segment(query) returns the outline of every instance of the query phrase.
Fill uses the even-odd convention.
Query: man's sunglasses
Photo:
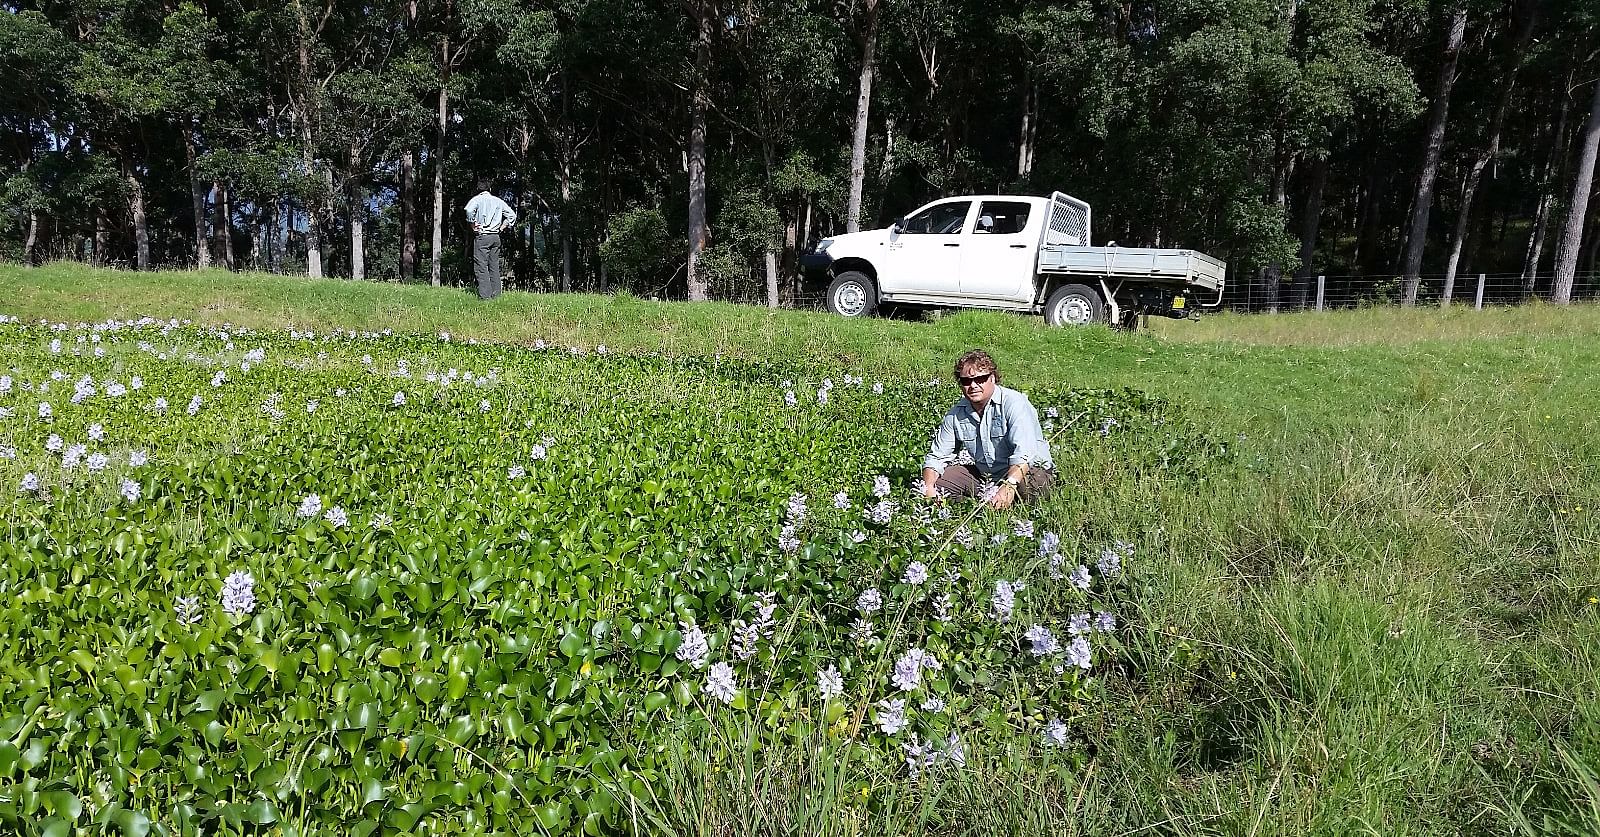
[[[964,388],[970,385],[981,385],[986,383],[991,379],[993,372],[969,377],[957,375],[956,379],[959,385]]]

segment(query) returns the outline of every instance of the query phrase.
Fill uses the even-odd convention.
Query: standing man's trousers
[[[502,291],[502,285],[500,269],[500,237],[498,233],[476,233],[473,242],[473,257],[474,271],[480,299],[491,299],[498,296]]]

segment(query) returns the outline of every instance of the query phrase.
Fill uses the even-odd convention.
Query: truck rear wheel
[[[876,310],[878,302],[876,285],[869,276],[859,271],[845,271],[837,276],[828,289],[825,302],[828,311],[843,316],[853,318],[870,316]]]
[[[1068,284],[1059,288],[1051,294],[1046,303],[1044,311],[1046,322],[1053,326],[1084,325],[1105,321],[1105,305],[1098,291],[1081,284]]]

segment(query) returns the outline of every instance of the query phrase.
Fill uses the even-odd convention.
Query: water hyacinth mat
[[[633,830],[675,748],[730,723],[760,732],[739,746],[813,740],[864,772],[905,783],[964,769],[973,748],[1000,739],[1063,755],[1076,747],[1075,723],[1146,632],[1127,616],[1142,584],[1140,555],[1161,548],[1162,533],[1128,523],[1172,493],[1202,491],[1229,454],[1171,405],[1135,393],[1032,388],[1061,473],[1056,494],[1039,506],[997,513],[965,501],[925,502],[913,488],[931,432],[957,395],[949,381],[873,380],[845,368],[819,369],[726,359],[623,356],[595,347],[473,345],[442,335],[259,333],[151,320],[90,325],[0,324],[0,475],[7,533],[0,557],[0,823],[8,833],[61,835],[109,827],[127,834],[298,833],[612,833]]]

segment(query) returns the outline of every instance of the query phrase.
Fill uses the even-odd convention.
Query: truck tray
[[[1047,245],[1040,248],[1038,269],[1042,273],[1080,275],[1111,279],[1170,281],[1214,291],[1220,291],[1225,282],[1226,264],[1197,251],[1182,249],[1168,249]]]

